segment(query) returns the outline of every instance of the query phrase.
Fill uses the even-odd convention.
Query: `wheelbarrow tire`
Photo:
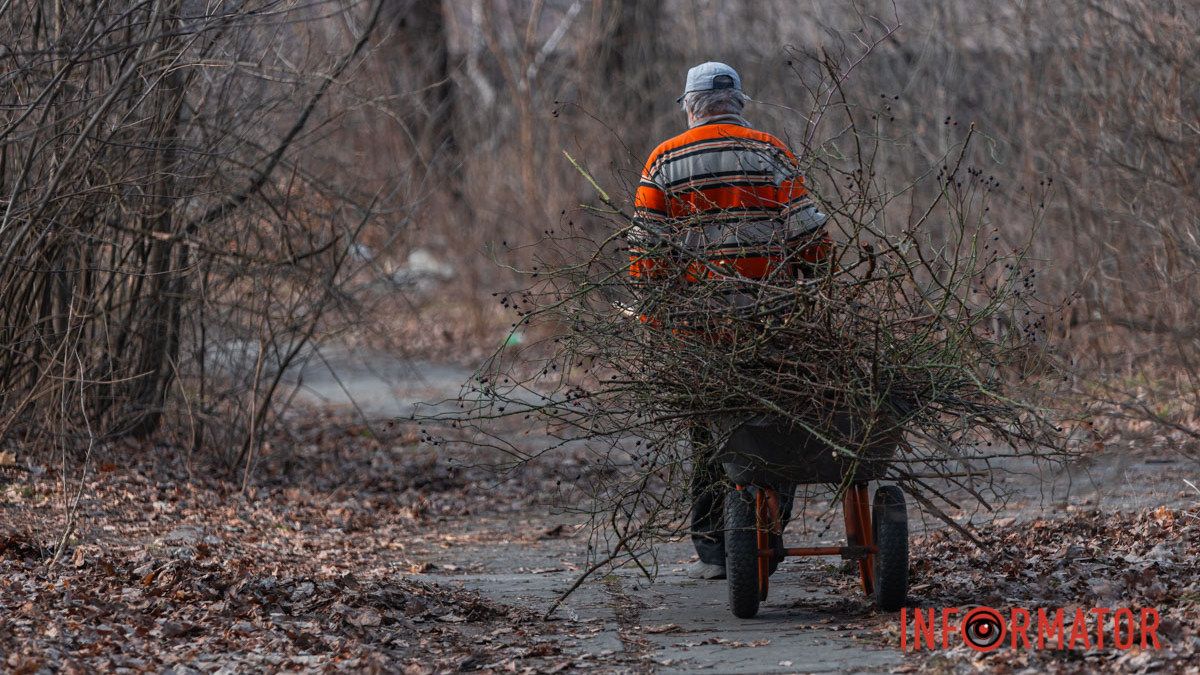
[[[757,524],[754,495],[748,490],[732,490],[725,502],[725,536],[726,570],[730,609],[737,618],[753,618],[757,613],[760,600],[760,591],[758,575],[758,563]]]
[[[883,611],[896,611],[903,607],[907,598],[909,557],[907,510],[903,493],[897,486],[879,486],[874,495],[872,519],[873,538],[878,550],[873,557],[874,573],[874,592],[876,605]]]

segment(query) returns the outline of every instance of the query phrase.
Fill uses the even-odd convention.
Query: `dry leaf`
[[[357,609],[348,616],[346,620],[353,625],[361,627],[369,627],[380,626],[382,619],[382,615],[376,609],[367,607]]]

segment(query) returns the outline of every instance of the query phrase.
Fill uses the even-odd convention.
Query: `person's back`
[[[803,267],[825,259],[829,249],[823,228],[826,216],[818,211],[806,188],[795,157],[780,139],[752,128],[741,114],[745,101],[736,72],[724,64],[706,63],[689,71],[687,90],[680,100],[688,114],[690,129],[658,145],[646,162],[635,199],[636,228],[631,239],[631,274],[640,281],[648,281],[665,271],[660,262],[671,251],[702,261],[703,270],[689,269],[689,277],[704,278],[723,277],[761,279],[781,274],[797,276]]]

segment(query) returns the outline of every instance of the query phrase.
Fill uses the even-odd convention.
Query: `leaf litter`
[[[567,620],[545,620],[535,610],[500,603],[463,588],[412,576],[433,568],[421,552],[456,544],[464,537],[443,524],[449,519],[521,510],[558,477],[521,474],[500,482],[491,471],[458,465],[417,445],[415,429],[384,423],[385,433],[368,433],[355,421],[318,414],[302,419],[265,446],[254,485],[243,495],[215,463],[186,463],[186,450],[152,443],[114,447],[94,460],[106,470],[89,472],[72,539],[57,564],[50,564],[64,525],[60,480],[53,461],[43,462],[26,480],[0,485],[0,669],[9,672],[201,672],[257,670],[435,673],[450,672],[559,672],[573,667],[576,659],[552,640],[571,638],[578,626]],[[584,655],[593,666],[604,661],[599,655]]]

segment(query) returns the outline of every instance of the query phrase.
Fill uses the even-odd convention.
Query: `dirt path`
[[[560,616],[583,623],[563,649],[583,662],[598,657],[665,673],[705,671],[726,673],[891,671],[905,666],[906,656],[898,649],[896,616],[876,613],[863,595],[855,573],[847,573],[837,558],[788,559],[772,578],[771,595],[756,618],[745,622],[729,616],[724,582],[689,580],[684,569],[695,558],[688,542],[673,542],[659,547],[657,576],[652,583],[630,568],[586,582],[559,609]],[[463,538],[454,548],[435,547],[409,552],[434,565],[417,579],[462,586],[507,603],[544,610],[575,580],[584,562],[587,532],[570,527],[570,519],[540,510],[508,518],[464,519],[441,524],[441,528],[458,529]],[[1144,503],[1158,495],[1164,505],[1185,505],[1189,500],[1168,490],[1170,481],[1147,481],[1140,470],[1156,466],[1133,465],[1125,476],[1143,478],[1122,483],[1125,489],[1102,498],[1116,504]],[[1037,518],[1044,510],[1031,508],[1044,500],[1038,495],[1003,512],[997,520],[1019,530],[1022,521]],[[839,529],[821,538],[800,519],[790,531],[797,540],[834,545]],[[1097,501],[1099,492],[1092,492],[1045,507],[1045,511],[1073,512]],[[912,596],[920,603],[923,578],[915,578]],[[916,529],[932,530],[936,523],[916,521]],[[820,513],[826,506],[813,502],[810,511]],[[1157,483],[1162,489],[1156,492],[1146,490]]]
[[[582,664],[594,659],[625,664],[629,669],[662,672],[788,672],[885,671],[902,666],[906,657],[896,646],[896,617],[874,613],[858,587],[857,577],[844,573],[837,559],[788,559],[772,581],[772,592],[757,619],[739,622],[727,612],[725,583],[687,579],[683,569],[694,558],[687,542],[672,542],[658,550],[658,574],[652,584],[634,570],[624,570],[587,582],[560,607],[560,615],[575,622],[564,650]],[[469,517],[439,521],[439,533],[454,532],[459,542],[448,548],[444,536],[432,536],[409,551],[431,565],[415,578],[473,589],[504,603],[544,610],[575,579],[586,560],[586,536],[571,518],[540,508],[507,516]],[[956,513],[960,521],[1009,523],[1082,510],[1122,511],[1194,506],[1198,498],[1181,479],[1196,481],[1196,469],[1179,458],[1108,453],[1049,474],[1012,465],[1002,479],[1016,496],[996,513]],[[471,372],[464,368],[406,362],[386,356],[342,353],[326,357],[331,368],[315,363],[303,374],[308,402],[337,406],[355,405],[368,417],[405,416],[420,402],[453,398]],[[798,540],[833,544],[841,533],[838,527],[821,537],[802,514],[790,532]],[[918,518],[913,525],[916,532],[939,529],[942,523]],[[813,515],[824,508],[819,499],[808,506]]]
[[[683,569],[693,556],[689,545],[677,542],[660,547],[658,575],[652,584],[634,570],[621,570],[583,584],[558,610],[559,616],[578,623],[577,637],[565,649],[583,662],[596,657],[658,672],[819,672],[887,670],[901,662],[902,654],[881,640],[890,618],[874,614],[855,586],[858,581],[828,562],[785,563],[773,578],[771,598],[755,621],[739,621],[727,614],[725,582],[687,579]],[[435,567],[416,578],[464,586],[508,603],[545,609],[575,580],[583,560],[584,535],[569,528],[554,528],[563,521],[544,514],[524,519],[475,522],[481,542],[423,553]],[[566,535],[530,540],[529,533],[565,531]],[[495,539],[495,532],[521,533],[513,540]]]

